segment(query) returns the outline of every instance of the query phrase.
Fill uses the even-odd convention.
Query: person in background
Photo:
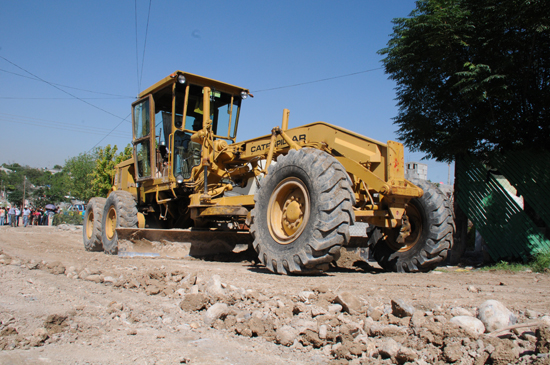
[[[23,212],[23,223],[24,227],[27,227],[29,222],[29,218],[31,213],[31,210],[27,207],[29,206],[25,206]]]
[[[36,225],[40,225],[40,221],[41,215],[40,210],[37,208],[33,213],[33,224]]]
[[[47,224],[48,226],[52,226],[53,224],[53,220],[55,213],[53,210],[48,210],[47,213]]]
[[[15,227],[16,225],[15,226],[16,209],[14,205],[12,205],[9,210],[8,212],[9,216],[9,222],[11,227]]]
[[[4,207],[0,207],[0,227],[3,227],[5,223],[6,209],[5,211]]]
[[[21,216],[21,211],[18,206],[15,206],[16,216],[15,222],[15,226],[18,227],[19,225],[19,220]]]
[[[41,223],[39,224],[43,225],[47,225],[47,211],[46,211],[43,209],[41,209]]]

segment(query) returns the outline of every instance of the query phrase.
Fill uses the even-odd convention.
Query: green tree
[[[456,154],[472,152],[479,156],[495,151],[550,145],[550,31],[550,1],[543,0],[419,0],[408,18],[395,18],[393,32],[387,47],[380,51],[386,71],[397,84],[398,116],[393,120],[399,127],[397,132],[400,138],[411,150],[425,152],[427,157],[450,162]]]
[[[48,171],[45,171],[42,176],[36,184],[36,187],[32,193],[32,198],[35,206],[39,207],[43,207],[47,204],[56,204],[69,200],[65,197],[70,187],[70,182],[69,175],[64,171],[54,174]]]
[[[23,191],[19,190],[15,190],[8,194],[8,198],[9,202],[18,206],[21,206],[23,201]]]
[[[99,148],[97,151],[97,156],[96,165],[92,175],[93,177],[91,184],[92,188],[93,196],[99,196],[106,197],[112,187],[115,170],[115,166],[119,163],[132,157],[132,149],[130,145],[127,145],[121,153],[117,154],[118,147],[115,145],[112,147],[108,145],[104,148]]]
[[[66,194],[80,200],[87,201],[93,196],[93,192],[90,188],[92,177],[96,163],[97,155],[96,151],[91,153],[82,153],[75,157],[72,157],[66,160],[63,170],[69,176]]]

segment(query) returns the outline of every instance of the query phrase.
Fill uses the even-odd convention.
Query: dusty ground
[[[274,275],[249,261],[231,262],[138,258],[123,258],[84,251],[81,230],[64,230],[54,227],[0,227],[0,364],[320,364],[352,361],[356,363],[480,363],[549,363],[547,338],[534,326],[518,330],[502,338],[489,338],[485,335],[466,335],[447,321],[459,310],[475,314],[478,307],[488,299],[498,300],[511,310],[520,323],[537,321],[550,313],[550,275],[535,273],[482,272],[465,268],[445,267],[427,274],[405,274],[383,273],[364,264],[352,269],[334,269],[322,276],[304,277]],[[392,300],[402,300],[416,309],[413,318],[397,316],[391,305]]]

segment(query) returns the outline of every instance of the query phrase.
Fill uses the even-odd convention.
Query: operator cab
[[[133,104],[133,138],[135,167],[138,174],[138,181],[149,179],[174,177],[179,183],[193,179],[193,169],[201,164],[201,144],[191,140],[191,136],[200,131],[211,131],[210,135],[213,140],[221,139],[230,144],[235,142],[241,101],[248,96],[248,90],[214,80],[183,72],[178,71],[141,93],[140,99]],[[209,115],[204,114],[209,110]]]

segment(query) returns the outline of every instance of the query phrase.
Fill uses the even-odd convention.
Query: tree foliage
[[[77,156],[67,159],[64,166],[56,165],[55,170],[61,170],[53,173],[49,170],[20,165],[16,163],[2,165],[12,172],[0,171],[1,186],[6,189],[8,201],[20,203],[24,194],[23,182],[26,176],[26,184],[25,189],[26,197],[35,207],[43,207],[47,204],[56,204],[69,201],[74,198],[87,202],[93,196],[106,196],[110,189],[114,172],[115,165],[122,161],[132,157],[132,149],[129,144],[122,152],[117,154],[117,146],[108,146],[104,148],[99,148],[89,153],[82,153]]]
[[[397,84],[398,116],[394,119],[399,137],[411,150],[424,152],[428,157],[443,161],[452,161],[457,154],[468,152],[483,156],[490,152],[531,147],[547,147],[550,143],[550,1],[544,0],[419,0],[408,18],[395,18],[393,32],[387,47],[378,52],[386,57],[382,60],[386,71]]]
[[[94,170],[96,166],[97,152],[93,152],[91,153],[82,153],[75,157],[72,157],[66,160],[63,172],[67,173],[69,177],[69,180],[66,194],[83,201],[87,201],[94,196],[91,188],[90,190],[90,184]]]
[[[91,185],[94,196],[106,197],[112,186],[115,170],[115,166],[119,163],[132,157],[132,149],[130,145],[127,145],[121,153],[117,154],[118,149],[116,145],[112,146],[108,145],[104,148],[97,149],[97,156],[95,168],[92,175]]]

